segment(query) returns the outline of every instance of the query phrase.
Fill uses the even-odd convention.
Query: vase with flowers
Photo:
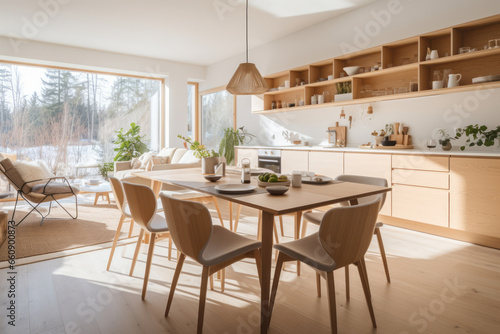
[[[184,146],[188,149],[193,151],[194,156],[201,159],[202,163],[202,174],[215,174],[215,167],[220,164],[220,160],[219,153],[212,149],[212,150],[207,149],[204,145],[195,140],[193,140],[189,137],[185,137],[181,135],[178,135],[179,138],[185,141]]]

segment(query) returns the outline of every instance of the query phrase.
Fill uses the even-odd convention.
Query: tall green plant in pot
[[[225,157],[227,165],[231,165],[234,161],[235,157],[235,146],[237,146],[250,142],[255,136],[246,131],[243,126],[235,130],[232,128],[228,128],[224,129],[224,135],[219,145],[219,151],[220,155]]]
[[[145,135],[141,136],[140,133],[140,126],[136,125],[135,123],[131,123],[131,127],[126,133],[122,127],[119,131],[115,131],[116,135],[116,139],[112,142],[118,147],[113,148],[116,154],[113,160],[116,161],[128,161],[135,157],[137,157],[149,150],[144,140]]]

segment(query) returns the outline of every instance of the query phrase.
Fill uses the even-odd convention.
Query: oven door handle
[[[261,162],[265,162],[278,163],[281,161],[277,159],[277,160],[264,159],[260,159],[259,157],[258,161]]]

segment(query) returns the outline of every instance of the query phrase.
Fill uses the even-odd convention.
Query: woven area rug
[[[78,219],[72,220],[61,208],[53,208],[49,217],[60,218],[63,219],[45,219],[43,225],[40,225],[41,218],[39,214],[33,213],[20,224],[16,229],[16,258],[19,259],[39,255],[52,253],[109,242],[113,240],[119,223],[120,213],[115,204],[102,204],[95,206],[88,204],[78,205],[79,213]],[[7,254],[7,242],[4,242],[0,248],[0,262],[8,259]],[[120,239],[124,239],[128,237],[129,224],[127,219],[123,226]],[[27,213],[23,211],[16,213],[15,221],[18,221]],[[136,225],[131,236],[137,236],[140,230]],[[74,204],[69,204],[67,207],[70,212],[74,212]]]

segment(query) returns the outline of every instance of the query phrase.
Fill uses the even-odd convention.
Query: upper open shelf
[[[500,82],[473,84],[472,79],[479,76],[500,75],[500,39],[496,40],[500,30],[500,15],[489,17],[371,48],[317,62],[264,77],[271,90],[262,95],[264,109],[252,113],[271,113],[390,100],[435,95],[474,90],[500,87]],[[431,89],[435,71],[442,73],[461,74],[462,78],[459,87]],[[343,69],[352,66],[359,66],[358,73],[349,76]],[[428,50],[437,50],[439,58],[426,61]],[[315,95],[321,95],[325,103],[313,104]],[[351,88],[351,93],[337,98],[340,93],[345,93],[346,86]],[[293,107],[278,108],[279,104]],[[463,53],[468,47],[472,51]],[[289,88],[282,89],[286,83]]]

